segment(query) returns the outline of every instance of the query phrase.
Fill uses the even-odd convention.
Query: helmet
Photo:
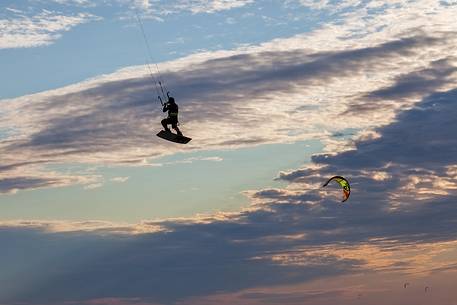
[[[173,97],[169,97],[168,100],[169,103],[175,103],[175,101]]]

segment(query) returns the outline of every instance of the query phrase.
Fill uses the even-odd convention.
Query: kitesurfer
[[[179,108],[175,101],[176,100],[172,97],[168,97],[168,101],[163,105],[163,112],[167,112],[168,110],[168,116],[167,118],[162,120],[161,123],[164,128],[165,131],[170,132],[171,132],[169,128],[168,129],[168,125],[171,125],[174,130],[176,130],[178,136],[182,136],[182,134],[178,127],[178,116]]]

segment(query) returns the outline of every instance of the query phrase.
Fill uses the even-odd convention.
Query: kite
[[[350,186],[348,180],[341,176],[333,176],[322,186],[325,187],[333,180],[336,181],[343,189],[343,198],[342,202],[344,202],[349,198],[350,194]]]

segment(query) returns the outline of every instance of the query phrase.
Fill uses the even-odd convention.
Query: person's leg
[[[167,125],[169,124],[169,120],[167,119],[163,119],[161,122],[162,125],[165,131],[170,131],[170,130]]]
[[[172,125],[172,127],[175,131],[176,129],[177,135],[181,136],[183,135],[181,131],[179,129],[177,125],[177,122],[173,122]]]

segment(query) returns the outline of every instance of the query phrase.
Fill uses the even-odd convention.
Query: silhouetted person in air
[[[173,129],[177,131],[177,135],[182,136],[182,134],[178,127],[178,116],[179,108],[175,101],[173,97],[168,97],[168,102],[164,104],[163,108],[163,112],[167,112],[168,110],[168,118],[162,120],[161,123],[164,128],[165,131],[171,132],[167,125],[171,124]]]

